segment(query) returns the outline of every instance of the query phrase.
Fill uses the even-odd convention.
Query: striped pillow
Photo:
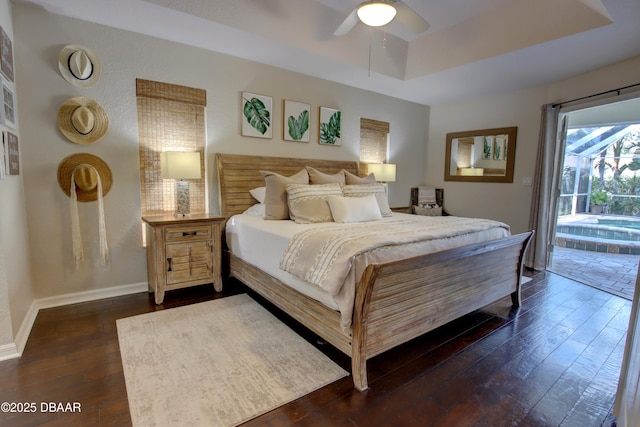
[[[382,216],[391,216],[392,212],[388,204],[387,195],[384,185],[380,184],[364,184],[360,185],[347,185],[343,186],[343,195],[346,197],[364,197],[370,195],[374,195],[378,203]]]
[[[297,223],[309,223],[332,222],[333,220],[329,206],[327,202],[327,197],[331,195],[342,195],[341,186],[337,183],[314,185],[294,184],[288,184],[286,188],[288,199],[289,217]]]

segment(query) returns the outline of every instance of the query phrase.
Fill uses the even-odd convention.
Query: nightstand
[[[156,305],[163,303],[165,291],[204,284],[212,283],[216,291],[222,291],[221,266],[221,238],[225,217],[206,214],[192,214],[187,217],[177,217],[173,215],[153,216],[141,217],[145,224],[147,245],[147,266],[149,291],[154,292]]]

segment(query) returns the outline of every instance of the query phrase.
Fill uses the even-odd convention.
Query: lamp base
[[[186,216],[190,214],[189,183],[181,180],[176,182],[176,207],[175,216]]]

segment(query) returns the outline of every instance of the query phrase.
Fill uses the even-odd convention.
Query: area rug
[[[340,379],[348,374],[313,346],[290,329],[247,295],[243,294],[234,296],[117,320],[117,329],[131,415],[133,426],[231,426],[239,424]]]

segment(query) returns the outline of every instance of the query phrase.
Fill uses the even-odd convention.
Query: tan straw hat
[[[86,153],[77,153],[69,156],[62,160],[58,167],[58,184],[68,197],[71,193],[72,174],[75,182],[77,201],[86,202],[98,200],[98,174],[102,185],[102,196],[106,195],[109,191],[112,185],[112,174],[110,169],[106,163],[101,159],[94,155]]]
[[[102,138],[108,130],[109,120],[106,112],[97,102],[89,98],[83,97],[74,97],[66,101],[60,108],[58,112],[58,125],[62,133],[72,142],[79,144],[91,144],[96,142]]]
[[[67,45],[61,51],[59,57],[59,69],[64,79],[76,87],[86,88],[94,86],[100,78],[102,69],[100,61],[93,51],[84,46],[78,45]]]

